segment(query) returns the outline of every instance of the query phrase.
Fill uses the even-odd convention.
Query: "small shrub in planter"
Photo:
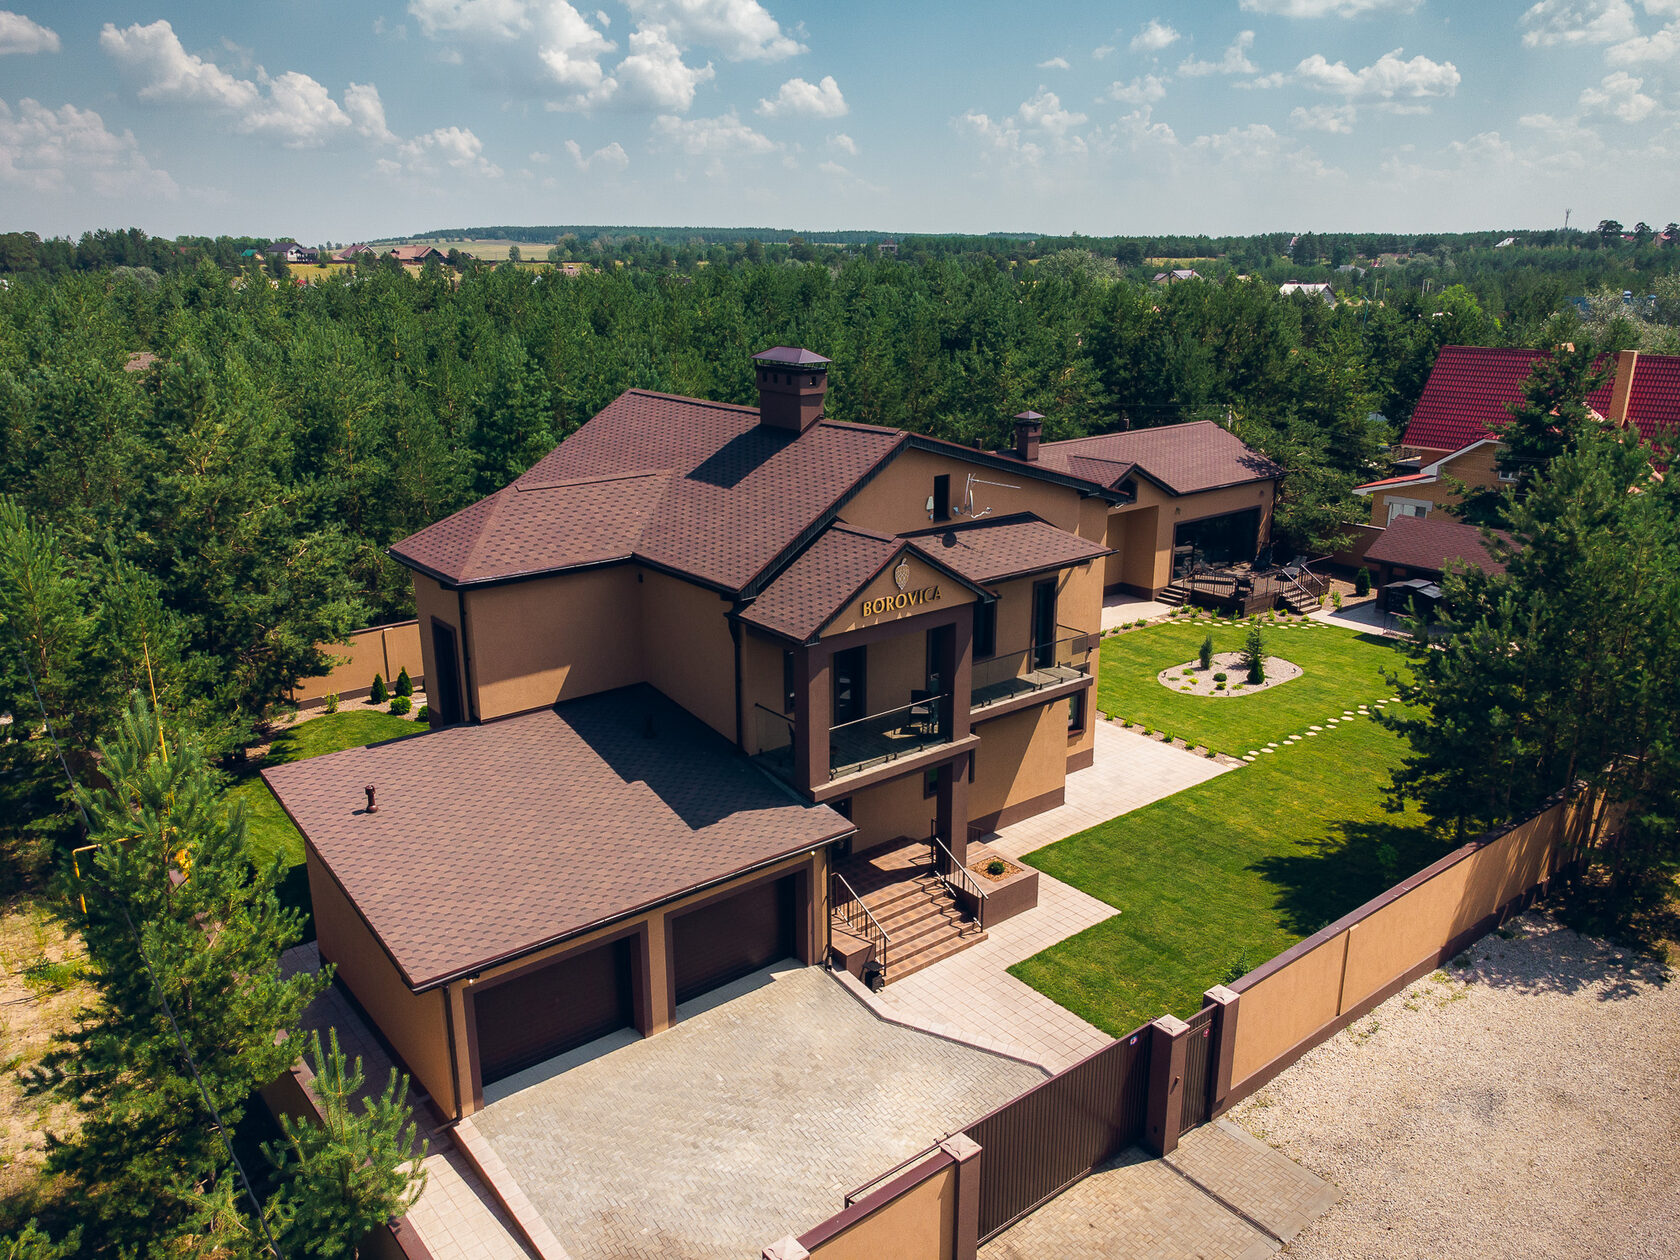
[[[390,699],[388,709],[390,714],[400,716],[408,714],[413,706],[410,697],[399,695]]]
[[[1331,592],[1331,600],[1333,608],[1337,610],[1341,609],[1343,605],[1343,598],[1340,590],[1335,590]]]
[[[1222,671],[1214,674],[1213,677],[1216,682],[1224,682],[1228,679],[1228,674]]]
[[[1355,593],[1357,597],[1363,598],[1369,594],[1372,586],[1372,578],[1368,569],[1362,567],[1357,571],[1355,579]]]
[[[409,674],[404,666],[395,681],[393,692],[396,696],[407,697],[413,695],[413,686]]]
[[[1004,862],[998,859],[992,859],[987,865],[985,869],[988,875],[995,877],[999,877],[1005,874],[1007,868]]]
[[[1211,668],[1214,651],[1214,643],[1212,635],[1208,634],[1203,640],[1199,650],[1199,660],[1201,668],[1205,671]]]
[[[421,704],[416,712],[415,721],[422,723],[429,723],[432,718],[432,712],[428,704]]]
[[[1222,681],[1216,682],[1215,687],[1216,690],[1226,690],[1226,683]]]
[[[333,714],[338,712],[339,708],[339,696],[335,693],[328,693],[325,699],[324,712],[328,714]]]
[[[389,693],[385,682],[380,674],[376,673],[373,680],[368,703],[375,705],[383,704],[389,699]]]

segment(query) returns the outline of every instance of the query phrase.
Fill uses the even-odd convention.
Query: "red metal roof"
[[[1492,557],[1478,528],[1437,514],[1424,517],[1399,516],[1392,521],[1366,552],[1365,561],[1372,564],[1390,564],[1440,574],[1457,565],[1468,565],[1490,573],[1503,572],[1505,565]]]
[[[1039,464],[1093,482],[1106,488],[1116,488],[1134,468],[1174,493],[1180,495],[1248,482],[1274,479],[1282,475],[1282,469],[1214,421],[1197,421],[1181,424],[1140,429],[1042,444],[1039,449]]]
[[[1402,440],[1404,445],[1429,450],[1456,451],[1484,437],[1493,436],[1510,418],[1509,406],[1523,401],[1523,388],[1535,361],[1547,352],[1534,349],[1448,346],[1442,347]],[[1602,414],[1608,414],[1613,385],[1607,379],[1589,398],[1590,405]]]
[[[476,726],[455,727],[266,769],[263,776],[413,988],[420,988],[509,959],[584,929],[845,835],[852,825],[829,808],[795,802],[724,739],[650,687],[638,686],[564,703],[552,709]],[[378,812],[365,813],[364,784],[376,787]]]
[[[1635,425],[1646,442],[1665,451],[1671,450],[1680,438],[1680,383],[1680,356],[1641,354],[1634,360],[1632,382],[1628,400],[1626,418]]]

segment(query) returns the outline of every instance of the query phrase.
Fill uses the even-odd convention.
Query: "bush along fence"
[[[359,699],[369,695],[375,674],[388,681],[394,681],[405,668],[416,686],[422,686],[424,669],[420,634],[417,619],[355,630],[345,642],[320,645],[322,651],[341,661],[329,673],[301,680],[288,697],[292,705],[311,707],[324,704],[330,694],[345,699]]]
[[[1077,1182],[1103,1161],[1136,1144],[1162,1156],[1173,1151],[1183,1133],[1223,1113],[1315,1047],[1531,904],[1576,860],[1590,828],[1590,807],[1583,798],[1557,799],[1535,815],[1465,845],[1232,983],[1208,990],[1201,1010],[1188,1021],[1164,1015],[1041,1083],[849,1195],[843,1211],[805,1234],[785,1238],[763,1250],[764,1260],[878,1260],[973,1260],[980,1244]]]

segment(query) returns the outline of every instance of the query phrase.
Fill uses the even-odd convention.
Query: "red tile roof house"
[[[266,770],[265,777],[304,835],[320,953],[445,1115],[479,1108],[485,1085],[626,1026],[653,1035],[674,1022],[676,1005],[786,956],[819,963],[834,945],[847,965],[891,981],[980,937],[968,915],[979,899],[936,882],[892,915],[884,907],[933,863],[967,862],[969,835],[1059,805],[1067,776],[1093,763],[1096,648],[1104,584],[1161,585],[1180,531],[1222,527],[1230,545],[1252,549],[1266,537],[1277,470],[1216,425],[1195,424],[1041,445],[1040,416],[1022,415],[1013,451],[989,453],[888,428],[824,418],[828,360],[785,346],[756,355],[757,407],[628,390],[511,485],[391,548],[413,570],[429,697],[442,730]],[[873,904],[890,942],[846,930]]]

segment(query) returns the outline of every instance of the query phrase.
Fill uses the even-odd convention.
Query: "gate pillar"
[[[1158,1156],[1164,1156],[1176,1149],[1180,1132],[1187,1047],[1186,1034],[1190,1028],[1185,1022],[1165,1014],[1150,1025],[1151,1044],[1147,1118],[1144,1145]]]

